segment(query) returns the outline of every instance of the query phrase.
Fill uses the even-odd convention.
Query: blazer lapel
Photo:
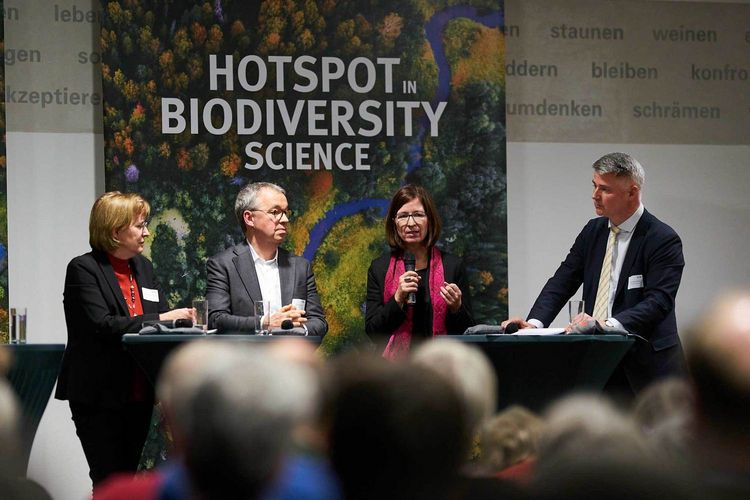
[[[144,299],[144,293],[143,291],[144,287],[151,289],[154,284],[147,280],[146,273],[143,268],[143,261],[137,257],[133,257],[129,262],[132,271],[134,275],[134,278],[139,288],[139,292],[144,313],[150,313],[159,312],[159,301],[161,297],[155,302]]]
[[[248,294],[253,302],[262,300],[262,296],[257,275],[254,264],[252,254],[247,243],[243,242],[235,246],[234,250],[237,255],[233,259],[236,268],[240,278]]]
[[[118,282],[115,276],[112,266],[106,253],[100,252],[95,253],[97,262],[104,277],[109,286],[122,315],[126,316],[130,316],[129,311]]]
[[[278,254],[278,261],[281,295],[282,305],[291,304],[293,298],[294,286],[295,282],[294,277],[294,270],[291,264],[288,252],[282,249],[279,249]]]
[[[634,230],[634,233],[629,244],[627,253],[625,256],[619,277],[615,297],[615,301],[621,293],[622,294],[629,276],[631,268],[633,267],[636,257],[639,253],[640,248],[644,242],[646,233],[650,223],[648,211],[644,211]]]

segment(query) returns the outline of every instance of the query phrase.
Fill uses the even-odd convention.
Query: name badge
[[[159,297],[158,290],[156,289],[151,289],[144,287],[142,289],[142,298],[145,300],[152,302],[159,302]]]
[[[627,289],[630,290],[630,289],[643,288],[643,276],[641,275],[633,275],[628,278],[628,285]]]

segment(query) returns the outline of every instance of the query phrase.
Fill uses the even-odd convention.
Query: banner
[[[506,150],[505,145],[504,13],[501,0],[463,2],[370,0],[169,1],[125,1],[104,2],[100,42],[103,81],[106,188],[140,192],[153,206],[150,243],[145,254],[151,258],[172,306],[184,305],[205,293],[205,262],[208,257],[244,239],[232,210],[236,194],[247,182],[268,181],[284,186],[294,215],[284,247],[311,260],[330,329],[323,348],[330,353],[362,340],[367,267],[372,260],[386,251],[383,217],[393,193],[406,182],[422,183],[432,192],[444,223],[440,248],[463,256],[469,272],[474,313],[478,322],[493,323],[507,316]]]

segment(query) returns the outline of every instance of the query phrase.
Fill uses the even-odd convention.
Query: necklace
[[[131,316],[135,316],[136,299],[135,294],[135,289],[133,275],[128,264],[129,277],[130,287],[130,291],[131,303],[127,305],[131,312]]]

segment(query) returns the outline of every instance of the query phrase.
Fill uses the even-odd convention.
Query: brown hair
[[[138,216],[143,215],[146,219],[150,213],[150,205],[146,200],[136,193],[122,193],[118,191],[106,192],[98,198],[92,206],[89,223],[89,242],[92,249],[108,252],[112,252],[120,246],[120,242],[112,234],[127,227],[135,221]]]
[[[442,223],[432,198],[428,191],[424,187],[413,184],[407,184],[399,189],[392,198],[385,221],[386,238],[389,245],[393,250],[400,249],[404,249],[403,242],[401,238],[398,234],[395,218],[398,211],[403,205],[415,199],[419,199],[423,206],[428,220],[428,226],[425,244],[427,248],[432,248],[436,243],[441,233]]]

